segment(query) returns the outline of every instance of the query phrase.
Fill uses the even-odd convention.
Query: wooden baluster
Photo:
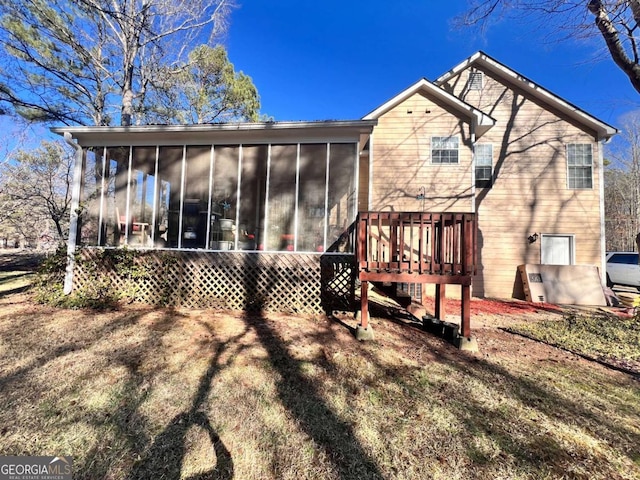
[[[459,225],[461,225],[461,219],[459,215],[455,214],[452,219],[452,238],[453,242],[452,251],[452,274],[457,274],[462,273],[460,267],[459,260],[461,257],[459,250],[463,248],[464,242],[459,240],[458,236],[460,232],[459,231]]]
[[[418,259],[418,273],[422,274],[424,270],[424,254],[425,250],[424,245],[424,236],[425,238],[424,231],[425,227],[424,222],[424,214],[419,214],[419,224],[418,253],[417,251]]]
[[[368,302],[368,281],[361,281],[361,319],[360,326],[364,329],[368,328],[369,319]]]

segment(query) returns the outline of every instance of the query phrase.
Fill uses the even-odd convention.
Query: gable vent
[[[481,90],[483,85],[483,73],[478,71],[473,71],[469,73],[469,79],[468,84],[469,90]]]

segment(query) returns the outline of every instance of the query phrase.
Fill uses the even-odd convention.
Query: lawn
[[[34,273],[27,271],[9,271],[11,272],[0,271],[0,296],[10,295],[9,294],[22,292],[27,290],[31,283],[34,277]]]
[[[511,332],[518,333],[579,354],[587,358],[602,362],[624,371],[640,376],[640,317],[628,315],[621,316],[613,315],[601,311],[587,314],[577,310],[565,313],[561,319],[552,319],[536,322],[519,324],[509,328]]]
[[[34,304],[26,293],[0,294],[0,452],[5,455],[73,455],[75,479],[203,479],[207,478],[242,479],[498,479],[640,479],[640,383],[635,377],[538,342],[494,328],[481,314],[474,325],[481,352],[468,354],[404,321],[373,318],[376,341],[358,344],[351,332],[356,323],[348,316],[333,319],[153,308],[129,305],[107,312],[61,310]],[[500,322],[517,324],[537,314],[502,316]],[[546,319],[561,319],[562,315],[546,312]]]

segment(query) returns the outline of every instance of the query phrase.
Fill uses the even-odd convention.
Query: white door
[[[573,235],[551,235],[543,234],[541,237],[541,264],[552,265],[570,265],[574,263],[573,258],[573,249],[574,239]]]

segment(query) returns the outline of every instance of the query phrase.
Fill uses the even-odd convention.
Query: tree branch
[[[588,6],[589,11],[595,16],[595,24],[604,39],[611,56],[618,67],[627,75],[634,88],[640,93],[640,67],[637,63],[637,52],[633,51],[635,61],[630,58],[625,50],[623,42],[615,25],[610,18],[604,4],[601,0],[590,0]]]

